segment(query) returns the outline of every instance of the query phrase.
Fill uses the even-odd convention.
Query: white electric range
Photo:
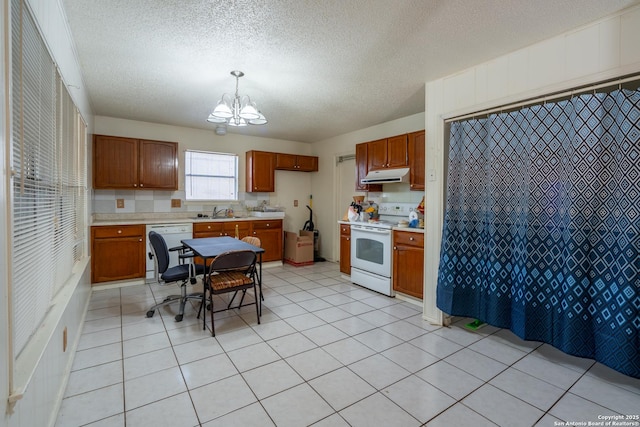
[[[417,204],[411,203],[385,203],[378,205],[379,221],[367,222],[351,222],[351,282],[391,297],[395,296],[391,282],[392,260],[392,228],[397,225],[400,220],[408,220],[409,216],[416,208]]]

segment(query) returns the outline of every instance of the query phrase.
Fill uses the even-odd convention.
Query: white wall
[[[626,10],[616,15],[596,22],[441,79],[426,83],[426,110],[425,117],[427,156],[426,171],[435,170],[436,181],[426,182],[425,243],[425,287],[424,310],[426,319],[438,323],[442,322],[442,314],[436,307],[436,294],[437,276],[443,220],[444,170],[444,119],[576,87],[640,71],[640,5]]]
[[[330,260],[337,260],[339,256],[339,230],[337,221],[341,219],[346,207],[336,207],[336,194],[341,193],[337,187],[337,169],[336,160],[338,156],[351,154],[355,154],[355,148],[356,144],[416,131],[424,129],[425,122],[423,112],[414,115],[384,123],[321,141],[312,144],[313,154],[319,157],[320,169],[318,173],[312,175],[311,179],[314,213],[319,212],[313,224],[320,230],[322,242],[320,254]],[[355,191],[355,181],[350,184],[348,191]],[[384,192],[375,194],[384,200]],[[416,197],[421,199],[422,191]]]
[[[305,155],[312,153],[310,144],[298,142],[257,137],[228,133],[224,136],[216,135],[214,130],[205,130],[100,116],[95,116],[94,121],[95,134],[100,134],[177,142],[179,146],[179,191],[174,193],[162,192],[166,198],[178,197],[184,201],[184,151],[188,149],[239,154],[239,199],[249,201],[268,200],[271,205],[279,205],[286,208],[285,231],[298,231],[302,226],[308,211],[305,209],[311,189],[311,173],[286,171],[276,171],[275,175],[276,189],[275,193],[245,193],[245,152],[251,150],[255,150]],[[115,197],[135,197],[132,191],[113,191],[105,196],[112,198],[115,206]],[[189,210],[189,204],[180,210],[173,209],[172,212]],[[299,206],[294,208],[293,203],[295,199],[299,200]],[[198,203],[196,206],[199,211],[203,205]],[[104,193],[100,197],[105,198]]]
[[[0,258],[0,270],[2,274],[0,281],[0,394],[0,425],[12,427],[27,427],[52,425],[65,387],[75,348],[77,344],[90,292],[89,273],[88,265],[79,271],[75,281],[65,286],[50,312],[50,319],[56,319],[55,325],[51,325],[51,333],[42,345],[42,349],[32,353],[30,357],[40,357],[24,395],[13,407],[8,407],[10,368],[8,312],[10,301],[8,295],[10,272],[9,264],[10,244],[8,232],[9,217],[6,208],[0,212],[0,245],[3,249]],[[44,0],[29,0],[29,5],[65,82],[78,88],[69,90],[72,97],[90,127],[91,123],[90,104],[86,94],[65,20],[58,1]],[[1,50],[4,64],[9,64],[10,54],[3,49],[10,40],[5,31],[10,34],[10,18],[9,1],[4,1],[0,14],[2,21]],[[0,138],[0,157],[5,160],[10,140],[9,130],[5,128],[7,112],[4,108],[9,97],[2,84],[2,134]],[[3,207],[9,206],[8,197],[10,182],[7,169],[3,168],[3,183],[0,192],[0,202]],[[62,331],[67,325],[69,346],[66,351],[62,352]],[[10,77],[5,75],[3,66],[2,81]],[[22,385],[14,383],[14,388]]]

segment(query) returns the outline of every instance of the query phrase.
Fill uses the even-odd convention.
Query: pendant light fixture
[[[236,83],[235,96],[225,93],[218,102],[215,108],[206,120],[212,123],[223,124],[231,126],[240,127],[249,125],[265,125],[267,121],[263,114],[259,111],[254,101],[253,103],[248,95],[240,97],[238,93],[238,88],[239,78],[245,75],[243,71],[235,70],[230,72],[236,79]]]

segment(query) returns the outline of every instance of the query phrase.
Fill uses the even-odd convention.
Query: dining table
[[[262,247],[255,246],[241,240],[228,236],[222,236],[220,237],[210,237],[186,239],[181,240],[183,245],[192,250],[195,255],[203,258],[205,265],[207,265],[207,260],[211,260],[223,253],[231,251],[246,250],[250,250],[256,253],[258,257],[258,267],[257,274],[259,293],[258,301],[255,302],[259,305],[259,314],[261,317],[261,303],[264,299],[262,291],[262,255],[265,251]],[[206,280],[207,274],[204,275]]]

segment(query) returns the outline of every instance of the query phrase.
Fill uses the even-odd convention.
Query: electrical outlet
[[[171,199],[171,207],[174,208],[180,208],[181,206],[181,199]]]
[[[298,207],[298,200],[294,200],[293,202],[293,206],[296,207]]]
[[[124,204],[124,199],[116,199],[116,208],[120,209],[125,207]]]

